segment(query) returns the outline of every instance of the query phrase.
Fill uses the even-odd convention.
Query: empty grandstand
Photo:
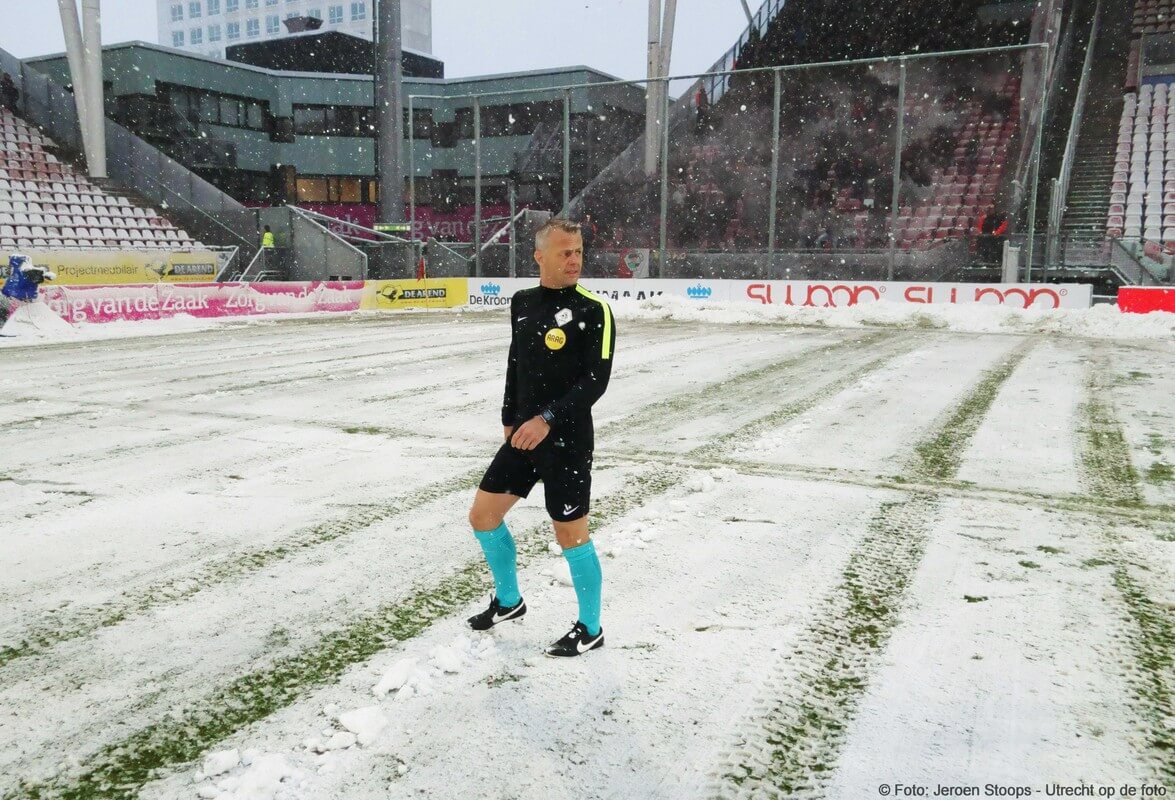
[[[203,248],[200,243],[151,208],[135,205],[125,196],[109,192],[91,182],[71,165],[58,159],[56,143],[8,111],[0,108],[0,249],[132,249],[165,250]]]

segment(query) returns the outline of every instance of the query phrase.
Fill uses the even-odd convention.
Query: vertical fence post
[[[776,243],[778,179],[779,168],[780,146],[781,104],[781,72],[777,67],[773,72],[774,97],[773,102],[772,150],[770,183],[769,210],[768,252],[774,254]]]
[[[907,65],[905,56],[899,59],[899,82],[897,106],[897,122],[892,184],[889,241],[890,247],[887,280],[892,281],[894,277],[897,251],[898,219],[900,195],[901,171],[901,158],[903,146]]]
[[[1052,266],[1057,265],[1060,259],[1059,244],[1059,231],[1061,212],[1063,201],[1060,195],[1060,178],[1053,178],[1051,182],[1050,202],[1046,234],[1046,256],[1044,266],[1045,272],[1041,280],[1047,280],[1047,270]]]
[[[410,227],[408,239],[415,240],[415,218],[416,204],[414,136],[414,118],[413,95],[408,96],[408,167],[409,195],[409,223]]]
[[[570,108],[571,96],[570,89],[565,89],[563,101],[563,134],[562,138],[563,150],[562,202],[562,211],[560,216],[567,218],[570,212]]]
[[[509,186],[509,209],[510,219],[509,226],[510,230],[509,257],[509,276],[513,278],[517,277],[517,265],[516,256],[517,252],[516,201],[516,187],[514,181],[510,179]]]
[[[669,95],[669,83],[667,77],[662,88],[663,100],[661,111],[662,138],[661,146],[660,228],[659,249],[659,257],[656,277],[663,277],[667,250],[668,181],[669,135],[670,126],[669,113],[670,106]]]
[[[481,232],[482,207],[481,188],[481,135],[480,100],[476,95],[473,99],[474,125],[474,172],[475,212],[473,236],[473,240],[475,267],[475,277],[482,277],[482,272],[480,238]]]
[[[1025,260],[1025,282],[1032,283],[1032,276],[1035,237],[1037,198],[1043,134],[1043,118],[1044,110],[1047,106],[1047,97],[1048,89],[1047,80],[1042,80],[1039,104],[1037,110],[1038,117],[1032,153],[1030,160],[1031,177],[1029,184],[1028,235]],[[1047,63],[1049,46],[1046,42],[1042,60]]]

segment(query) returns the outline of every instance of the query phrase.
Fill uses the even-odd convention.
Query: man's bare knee
[[[487,531],[494,530],[502,524],[503,517],[492,510],[480,508],[475,504],[471,509],[469,513],[469,522],[474,530],[483,531]]]
[[[590,539],[588,520],[586,516],[580,519],[567,523],[553,522],[557,542],[563,550],[567,550],[587,543]]]

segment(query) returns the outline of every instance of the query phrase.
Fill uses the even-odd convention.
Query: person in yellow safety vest
[[[268,225],[264,227],[264,231],[262,237],[262,247],[266,249],[271,249],[275,248],[275,237]]]

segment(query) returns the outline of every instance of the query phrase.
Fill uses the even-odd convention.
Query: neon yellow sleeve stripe
[[[593,294],[582,286],[577,285],[577,291],[586,298],[598,303],[602,306],[604,317],[604,325],[601,358],[605,360],[609,359],[611,355],[612,321],[612,315],[609,305],[602,299]]]

